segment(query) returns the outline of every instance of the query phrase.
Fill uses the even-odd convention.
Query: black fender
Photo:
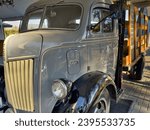
[[[79,92],[79,96],[75,104],[72,109],[74,112],[88,112],[90,108],[94,103],[99,96],[103,89],[107,88],[109,92],[112,99],[116,100],[117,96],[117,89],[114,82],[110,76],[104,73],[97,71],[96,72],[92,72],[84,75],[76,81],[75,81],[73,85],[78,91]],[[74,110],[73,109],[74,107]]]
[[[116,86],[114,82],[110,76],[104,73],[97,71],[95,72],[91,72],[86,74],[82,76],[73,83],[71,92],[70,92],[69,96],[68,100],[69,99],[68,103],[64,104],[62,104],[60,108],[61,110],[56,112],[68,112],[83,113],[87,113],[90,109],[90,108],[96,101],[100,94],[103,90],[103,89],[107,88],[110,94],[111,98],[111,99],[116,100],[117,98],[117,90]]]

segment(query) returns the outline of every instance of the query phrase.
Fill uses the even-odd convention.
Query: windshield
[[[41,9],[28,13],[25,17],[22,26],[22,31],[26,31],[31,30],[42,28],[43,29],[72,29],[74,30],[78,28],[80,24],[81,20],[81,16],[82,10],[80,6],[76,5],[59,5],[55,6],[48,6],[46,9],[46,11],[44,17],[42,18],[44,12],[43,9]]]

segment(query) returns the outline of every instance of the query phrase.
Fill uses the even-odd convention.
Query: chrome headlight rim
[[[52,90],[53,96],[59,100],[64,99],[67,95],[67,90],[68,92],[67,87],[67,86],[62,80],[58,79],[56,80],[54,80],[52,84]]]

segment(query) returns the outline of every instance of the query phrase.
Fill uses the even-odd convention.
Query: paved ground
[[[141,86],[145,85],[143,86],[149,86],[150,88],[150,47],[147,51],[145,59],[145,65],[144,74],[142,80],[138,81],[130,81],[133,83],[140,84]]]
[[[123,81],[123,90],[124,90],[122,95],[118,103],[119,104],[114,104],[115,107],[112,108],[111,112],[120,113],[128,113],[126,112],[133,113],[150,113],[150,48],[147,52],[146,57],[146,62],[143,77],[144,78],[140,81],[132,81],[127,79]]]
[[[114,113],[150,113],[150,87],[143,86],[131,84],[125,83],[124,82],[123,87],[124,91],[118,103],[119,104],[114,104],[112,109],[111,112]]]

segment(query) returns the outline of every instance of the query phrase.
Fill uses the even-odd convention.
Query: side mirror
[[[119,9],[118,4],[111,4],[110,7],[110,11],[113,12],[117,12]]]
[[[117,19],[120,18],[119,5],[117,4],[113,4],[111,5],[110,6],[110,12],[115,14],[113,14],[113,19]]]
[[[115,15],[114,19],[115,18],[117,19],[122,18],[122,11],[126,9],[127,8],[128,8],[129,3],[130,5],[130,1],[128,0],[117,0],[115,3],[115,4],[110,5],[110,10],[112,13],[113,11]]]

